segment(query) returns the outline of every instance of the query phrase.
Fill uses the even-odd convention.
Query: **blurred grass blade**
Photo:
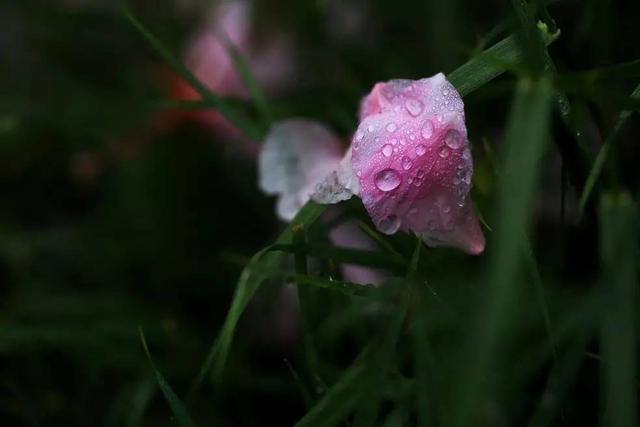
[[[195,423],[191,419],[183,404],[162,375],[156,367],[151,357],[142,328],[139,328],[140,337],[145,353],[154,372],[158,385],[169,405],[177,423],[181,427],[195,427]]]
[[[335,426],[345,419],[358,403],[370,393],[370,388],[379,377],[381,370],[387,369],[388,357],[394,350],[405,319],[409,298],[406,292],[398,307],[389,320],[387,327],[372,340],[340,378],[322,397],[310,411],[297,423],[294,427],[330,427]]]
[[[601,231],[601,248],[603,271],[602,282],[607,298],[607,302],[602,325],[601,347],[603,362],[601,368],[603,427],[630,427],[638,425],[638,391],[636,383],[638,372],[637,368],[638,360],[637,344],[638,320],[636,307],[638,295],[637,289],[638,281],[637,261],[640,254],[637,238],[639,229],[638,224],[639,212],[636,204],[627,193],[616,195],[605,194],[601,202],[600,211],[602,220]]]
[[[254,102],[257,109],[261,116],[266,129],[270,127],[272,120],[272,115],[266,97],[244,57],[233,43],[227,37],[225,41],[225,46],[233,62],[235,69],[240,75]]]
[[[551,348],[554,360],[557,360],[558,354],[557,355],[556,341],[550,314],[549,311],[542,280],[532,245],[527,235],[525,235],[523,239],[525,243],[524,252],[526,261],[534,286],[539,305],[541,310],[550,347]]]
[[[285,258],[286,254],[270,251],[271,247],[267,247],[255,254],[242,272],[237,285],[230,308],[218,336],[211,347],[203,364],[187,395],[188,399],[192,397],[199,387],[209,371],[213,368],[212,376],[216,381],[220,380],[237,325],[242,314],[261,283],[269,277],[270,273],[278,268]],[[319,218],[326,207],[315,203],[309,202],[300,210],[292,222],[283,232],[276,241],[276,244],[291,244],[293,235],[292,229],[296,227],[308,227]]]
[[[142,382],[135,390],[131,398],[129,410],[126,419],[126,427],[137,427],[141,426],[143,421],[145,412],[151,401],[157,388],[154,382],[150,379]]]
[[[630,116],[632,112],[628,110],[623,110],[620,113],[612,129],[607,136],[594,161],[588,176],[583,190],[580,196],[578,209],[579,217],[583,215],[586,205],[601,174],[611,148],[612,144],[616,141],[623,126],[626,121]],[[640,101],[640,85],[637,85],[630,97]]]
[[[263,134],[246,116],[243,112],[235,108],[216,95],[205,85],[180,61],[136,18],[128,7],[122,3],[120,7],[122,13],[131,24],[144,38],[156,53],[182,78],[187,82],[199,93],[203,100],[215,108],[225,117],[246,134],[248,137],[256,140],[261,138]]]
[[[531,209],[538,185],[539,165],[547,143],[552,90],[549,81],[543,79],[532,81],[527,79],[519,82],[505,137],[505,165],[498,182],[497,217],[493,241],[489,251],[491,255],[486,294],[486,301],[480,312],[478,331],[472,334],[470,345],[472,349],[468,375],[460,376],[458,390],[462,392],[456,426],[469,426],[477,414],[481,400],[484,396],[484,381],[501,344],[508,324],[513,322],[514,303],[521,289],[516,280],[520,262],[524,235],[522,230],[526,230],[531,213]]]
[[[412,297],[413,301],[412,305],[413,331],[412,335],[413,341],[413,360],[415,373],[416,387],[416,403],[418,426],[438,425],[437,418],[435,412],[435,406],[431,398],[431,390],[433,390],[434,375],[433,374],[433,358],[428,336],[429,322],[428,316],[429,308],[427,302],[429,300],[428,287],[423,283],[416,281],[412,284]]]

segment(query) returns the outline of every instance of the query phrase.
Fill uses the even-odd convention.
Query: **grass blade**
[[[627,194],[603,196],[600,207],[602,220],[601,235],[601,247],[603,270],[602,284],[605,288],[608,298],[601,331],[601,348],[603,361],[601,375],[603,407],[603,426],[629,427],[638,425],[638,390],[636,385],[638,356],[637,347],[638,318],[636,314],[638,274],[636,264],[639,253],[637,238],[638,228],[638,207]]]
[[[616,141],[623,126],[626,121],[630,116],[632,112],[628,110],[623,110],[620,113],[612,129],[607,136],[594,161],[588,176],[583,190],[580,196],[578,210],[579,214],[579,218],[581,218],[591,195],[600,176],[609,154],[612,144]],[[640,85],[637,85],[631,95],[632,99],[640,100]]]
[[[331,427],[339,424],[354,408],[369,391],[370,386],[379,376],[388,361],[386,357],[395,347],[405,316],[409,300],[407,292],[390,320],[389,326],[370,343],[365,348],[337,382],[331,387],[308,413],[297,423],[294,427]]]
[[[297,290],[302,322],[302,330],[304,347],[304,351],[307,363],[307,368],[309,373],[312,378],[316,378],[318,362],[317,349],[314,342],[313,335],[313,317],[312,309],[314,305],[313,301],[314,297],[313,289],[306,286],[299,286],[301,282],[297,282],[298,284]],[[304,249],[306,243],[305,230],[303,226],[292,228],[293,234],[294,261],[296,276],[307,276],[307,258]]]
[[[448,80],[455,86],[462,97],[466,96],[484,85],[503,73],[508,69],[513,67],[521,62],[523,56],[519,44],[514,36],[509,36],[494,45],[468,61],[452,72],[448,74]],[[548,44],[552,43],[556,37],[555,35],[549,35],[545,30],[541,30],[543,40]]]
[[[140,337],[145,353],[154,372],[158,385],[169,405],[175,419],[180,427],[195,427],[195,424],[190,417],[185,407],[163,376],[156,367],[151,357],[142,328],[139,328]]]
[[[258,288],[274,269],[280,265],[286,255],[278,252],[270,251],[270,246],[256,253],[242,272],[238,282],[230,308],[218,336],[212,345],[198,374],[187,395],[190,399],[197,390],[208,373],[213,368],[212,375],[218,382],[222,374],[237,325],[242,314]],[[293,236],[293,229],[297,227],[307,227],[317,220],[326,207],[312,202],[309,202],[300,210],[292,222],[283,232],[276,241],[276,244],[291,244]]]
[[[270,127],[272,120],[272,115],[265,95],[251,70],[250,66],[234,44],[227,38],[225,41],[225,46],[234,64],[235,69],[239,73],[249,92],[253,100],[258,111],[262,115],[262,120],[266,128]]]
[[[215,94],[204,84],[180,61],[138,20],[127,6],[121,3],[121,11],[124,16],[149,44],[154,51],[182,78],[192,86],[201,96],[203,101],[215,108],[226,118],[239,128],[249,137],[253,139],[260,139],[264,133],[249,120],[243,112],[236,109]]]

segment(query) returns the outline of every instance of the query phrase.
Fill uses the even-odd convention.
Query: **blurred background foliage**
[[[449,250],[415,249],[415,240],[404,234],[385,240],[402,261],[378,264],[391,255],[326,253],[311,268],[317,277],[341,279],[336,266],[346,262],[381,265],[389,272],[388,289],[412,290],[411,298],[398,291],[380,301],[314,288],[305,294],[312,302],[301,321],[294,287],[274,276],[260,288],[238,326],[221,382],[208,377],[185,404],[196,425],[293,425],[306,414],[301,425],[589,425],[634,426],[638,418],[637,335],[639,123],[633,115],[610,136],[621,111],[639,109],[631,94],[640,77],[640,29],[640,3],[633,0],[484,1],[438,0],[257,0],[252,3],[251,42],[259,45],[271,33],[283,34],[294,46],[296,73],[284,89],[267,95],[275,119],[301,115],[326,122],[348,140],[355,127],[359,100],[378,81],[448,73],[512,33],[517,35],[523,59],[464,99],[475,163],[474,198],[488,225],[488,251],[477,259]],[[240,137],[183,120],[160,127],[162,106],[170,97],[163,74],[168,67],[123,14],[119,3],[106,0],[4,0],[0,5],[0,307],[0,423],[4,426],[82,425],[137,426],[186,425],[160,394],[137,329],[142,327],[156,366],[179,397],[185,396],[222,325],[243,267],[251,255],[274,241],[283,228],[273,214],[273,200],[258,192],[254,158]],[[125,2],[139,20],[178,58],[217,2],[200,0],[131,0]],[[522,13],[562,32],[547,49],[557,74],[537,49]],[[607,159],[582,213],[578,202],[603,143],[610,140]],[[311,243],[326,240],[327,225],[319,222],[305,236]],[[349,202],[346,213],[368,223],[360,202]],[[566,92],[571,111],[556,106],[555,90]],[[500,154],[511,144],[531,146],[514,156]],[[251,100],[230,100],[256,117]],[[520,201],[519,178],[529,184]],[[363,347],[370,351],[347,369]],[[527,245],[520,260],[508,255]],[[531,222],[528,241],[522,227]]]

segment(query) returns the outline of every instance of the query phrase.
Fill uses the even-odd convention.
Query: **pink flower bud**
[[[441,73],[430,78],[417,80],[395,80],[376,84],[370,94],[362,101],[360,115],[361,121],[352,141],[352,168],[360,183],[359,194],[376,227],[383,233],[392,234],[400,230],[411,231],[422,237],[428,245],[435,247],[444,246],[455,247],[472,254],[480,254],[484,249],[485,241],[469,196],[473,167],[464,118],[464,103],[455,89]]]

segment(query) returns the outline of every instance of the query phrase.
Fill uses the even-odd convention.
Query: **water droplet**
[[[407,110],[411,115],[415,117],[422,113],[424,107],[422,103],[422,102],[419,101],[412,98],[410,98],[405,102],[405,106]]]
[[[373,132],[375,129],[376,128],[372,125],[369,125],[367,128],[368,132]]]
[[[404,170],[409,170],[412,166],[412,162],[410,158],[406,156],[405,155],[402,159],[402,166]]]
[[[462,158],[465,160],[469,160],[471,157],[471,152],[469,148],[465,148],[462,153]]]
[[[393,151],[393,149],[392,145],[388,144],[387,144],[382,148],[382,152],[385,157],[390,157]]]
[[[356,174],[359,178],[360,177],[362,176],[362,172],[361,171],[357,171]]]
[[[395,131],[397,128],[396,124],[394,123],[390,123],[386,126],[386,130],[391,133]]]
[[[452,149],[458,149],[462,144],[462,139],[460,133],[455,130],[451,129],[449,130],[448,130],[445,137],[445,141],[446,145]]]
[[[400,228],[401,222],[398,216],[392,214],[381,220],[378,224],[378,229],[382,232],[386,234],[392,234],[396,232]]]
[[[400,175],[395,170],[391,169],[384,169],[376,174],[374,180],[376,187],[380,190],[384,192],[388,192],[394,190],[400,185],[401,181]]]
[[[439,149],[439,153],[438,153],[441,158],[445,158],[449,156],[449,150],[446,145],[445,147],[444,145]]]
[[[425,154],[427,150],[427,148],[424,144],[420,144],[416,147],[415,151],[418,156],[421,156]]]
[[[363,137],[364,137],[364,133],[361,131],[356,132],[355,141],[362,141]]]
[[[432,122],[428,119],[424,124],[422,128],[421,133],[422,137],[427,140],[433,135],[434,129]]]
[[[397,144],[397,140],[398,139],[394,138],[390,140],[390,142],[392,145],[396,145]]]
[[[442,93],[445,97],[446,96],[449,94],[449,90],[446,88],[445,87],[442,91]]]

